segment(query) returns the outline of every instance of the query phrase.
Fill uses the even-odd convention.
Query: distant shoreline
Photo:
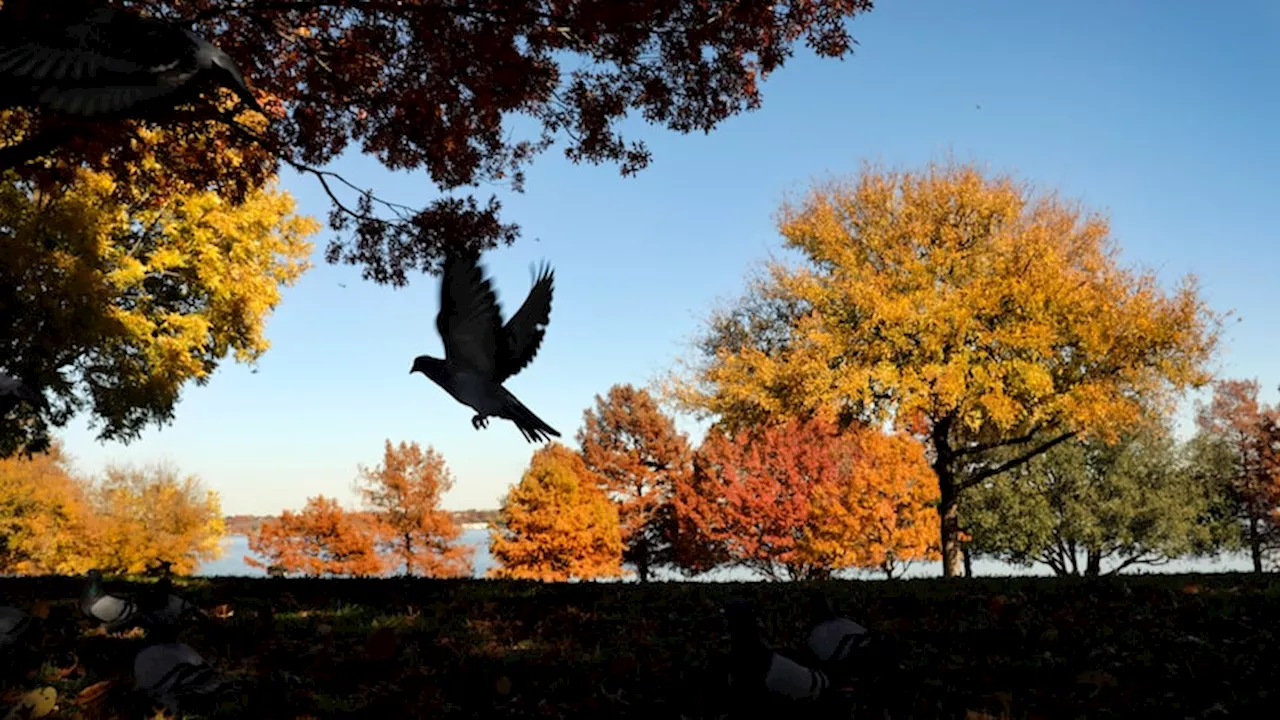
[[[256,533],[265,521],[275,519],[279,516],[235,515],[224,516],[225,534],[230,535],[247,535]],[[498,509],[468,509],[457,511],[449,511],[454,521],[462,525],[464,529],[480,529],[487,528],[489,524],[497,519],[499,513]]]

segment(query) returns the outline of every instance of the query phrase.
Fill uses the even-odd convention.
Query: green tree
[[[189,381],[204,384],[227,355],[247,364],[256,361],[270,346],[264,333],[265,320],[280,301],[281,291],[306,271],[311,245],[305,239],[319,229],[315,220],[295,215],[293,198],[269,184],[248,190],[234,203],[219,193],[230,191],[211,181],[206,188],[183,180],[169,163],[215,165],[243,163],[246,159],[190,133],[142,130],[134,138],[127,175],[55,163],[39,178],[21,179],[11,172],[0,177],[0,340],[0,368],[44,392],[52,407],[48,414],[21,407],[14,422],[0,427],[0,458],[23,449],[40,450],[48,441],[49,427],[61,427],[76,413],[88,410],[102,440],[131,441],[147,426],[171,421],[180,392]],[[0,133],[16,120],[0,111]]]
[[[982,483],[967,493],[961,505],[967,531],[972,535],[972,552],[1019,565],[1045,564],[1057,575],[1088,575],[1113,574],[1135,565],[1159,565],[1189,554],[1206,554],[1222,547],[1222,521],[1215,517],[1213,488],[1202,483],[1189,459],[1191,454],[1176,442],[1167,428],[1156,426],[1129,433],[1112,446],[1099,439],[1067,441],[1011,471],[1004,479]]]
[[[846,423],[890,421],[917,434],[926,445],[939,482],[941,546],[946,576],[961,573],[960,495],[1081,433],[1113,438],[1116,431],[1171,408],[1181,390],[1208,382],[1207,364],[1217,345],[1221,319],[1206,306],[1191,277],[1167,293],[1152,274],[1121,268],[1106,220],[1048,194],[1037,196],[1007,177],[988,178],[973,166],[948,165],[917,172],[866,171],[853,182],[839,180],[817,186],[797,203],[783,206],[779,225],[787,248],[801,251],[807,261],[793,267],[774,262],[741,304],[712,318],[688,377],[675,377],[670,392],[683,405],[741,428],[779,416],[816,415]]]

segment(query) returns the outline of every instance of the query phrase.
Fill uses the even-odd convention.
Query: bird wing
[[[526,300],[503,328],[502,339],[503,345],[498,355],[498,364],[494,379],[499,383],[516,374],[529,364],[536,355],[545,335],[545,328],[549,321],[553,292],[554,272],[544,264]]]
[[[482,274],[477,255],[471,253],[461,256],[451,254],[445,258],[441,288],[441,305],[435,324],[445,346],[446,363],[456,371],[470,372],[489,378],[494,377],[499,338],[502,329],[500,309],[490,283]]]

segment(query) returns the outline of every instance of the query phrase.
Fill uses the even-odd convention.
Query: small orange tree
[[[653,567],[673,564],[675,533],[671,496],[676,479],[690,473],[692,455],[687,438],[676,430],[673,420],[661,412],[657,403],[647,391],[627,385],[615,385],[609,389],[607,397],[595,396],[595,408],[584,411],[584,425],[577,435],[583,460],[601,483],[601,488],[617,504],[625,549],[624,560],[635,564],[639,581],[647,582]]]
[[[873,428],[862,428],[850,434],[849,468],[842,470],[835,483],[819,487],[815,496],[815,512],[808,529],[810,546],[817,555],[827,557],[834,567],[875,568],[892,578],[914,560],[939,560],[938,486],[921,443],[905,434],[890,435]]]
[[[471,575],[474,547],[454,544],[462,529],[440,505],[442,495],[452,488],[454,480],[442,456],[430,447],[423,449],[416,443],[401,443],[395,447],[387,439],[382,464],[372,469],[361,467],[356,485],[367,507],[371,509],[377,525],[379,547],[391,562],[404,568],[405,574],[429,577],[458,577]]]
[[[598,479],[587,469],[580,456],[559,443],[552,443],[535,452],[528,469],[503,500],[498,522],[491,526],[490,552],[498,563],[488,574],[496,578],[560,581],[621,576],[622,548],[617,509],[598,488]]]
[[[0,459],[0,573],[25,575],[46,574],[81,574],[93,566],[93,554],[98,544],[93,541],[96,523],[83,483],[69,474],[67,460],[59,442],[55,441],[47,451],[25,458],[20,456]]]
[[[385,568],[384,560],[378,555],[375,544],[376,534],[370,517],[344,511],[337,501],[320,495],[309,499],[301,512],[284,511],[280,517],[265,521],[256,533],[249,535],[250,552],[265,558],[265,562],[248,555],[244,559],[249,566],[274,570],[287,574],[320,575],[371,576],[381,574]]]

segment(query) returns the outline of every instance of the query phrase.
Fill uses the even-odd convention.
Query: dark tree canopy
[[[521,191],[528,162],[559,139],[568,139],[563,151],[573,162],[618,163],[624,176],[641,170],[652,159],[644,143],[623,138],[616,124],[629,114],[682,133],[711,130],[726,118],[761,105],[760,81],[783,64],[801,41],[823,57],[844,57],[854,45],[846,21],[873,6],[869,0],[807,0],[716,2],[672,0],[589,2],[557,0],[507,4],[449,3],[436,0],[115,0],[106,3],[75,0],[57,4],[55,12],[76,14],[101,4],[132,8],[168,19],[195,19],[194,29],[234,57],[273,121],[262,134],[233,128],[219,142],[242,146],[257,143],[271,151],[270,167],[281,161],[319,178],[334,201],[329,223],[338,232],[326,251],[327,260],[361,266],[366,277],[380,283],[405,284],[410,270],[435,271],[445,246],[484,248],[515,241],[520,227],[501,218],[499,201],[473,193],[480,184],[504,182]],[[368,189],[358,189],[356,201],[344,199],[343,179],[318,169],[354,144],[392,170],[426,169],[441,193],[417,209],[381,201]],[[100,164],[103,148],[123,148],[137,123],[122,121],[79,134],[57,152]],[[7,23],[54,7],[45,0],[6,0],[1,11]],[[518,115],[534,119],[542,129],[532,137],[513,137],[508,121]],[[196,184],[209,183],[207,167],[195,162],[187,165]],[[66,127],[65,119],[41,117],[39,129]],[[190,113],[217,113],[211,106]]]

